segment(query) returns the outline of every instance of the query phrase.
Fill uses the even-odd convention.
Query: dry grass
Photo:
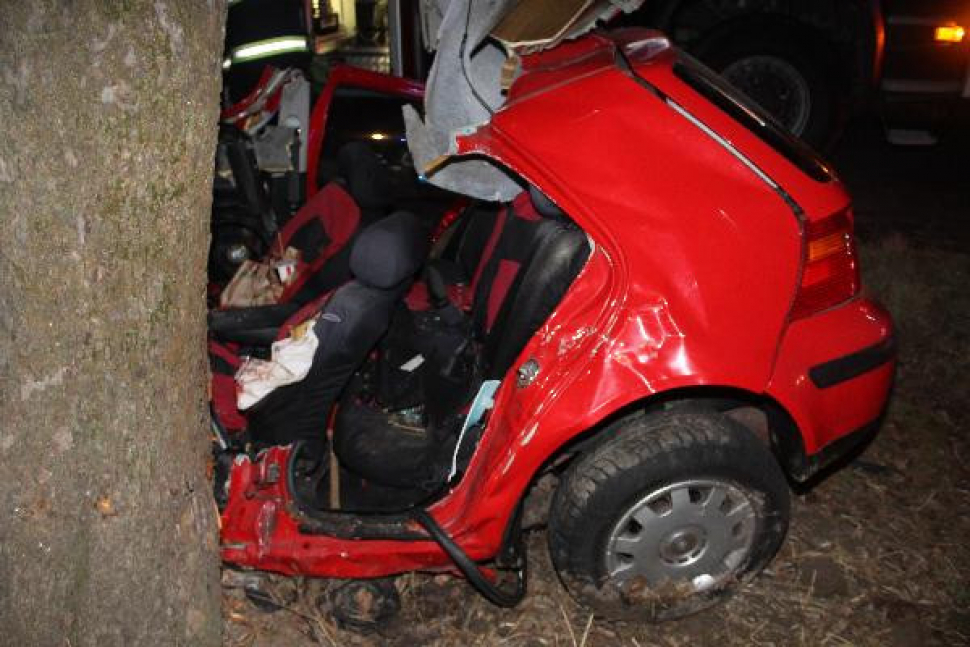
[[[399,579],[405,609],[380,635],[365,637],[339,630],[313,603],[315,582],[296,582],[301,595],[283,611],[270,615],[258,612],[232,588],[225,590],[227,646],[378,645],[489,645],[587,647],[614,645],[679,647],[688,645],[747,646],[871,646],[970,645],[970,478],[967,424],[970,318],[970,256],[912,248],[901,237],[863,246],[862,253],[868,286],[891,308],[897,321],[901,360],[894,402],[881,433],[859,461],[795,497],[790,537],[768,570],[727,604],[689,619],[660,625],[603,622],[594,619],[569,598],[554,575],[541,531],[530,535],[533,577],[528,598],[515,610],[499,610],[477,596],[461,580],[412,574]]]

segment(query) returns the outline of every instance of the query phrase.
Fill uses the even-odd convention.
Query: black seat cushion
[[[412,214],[405,212],[398,212],[367,227],[358,237],[353,244],[350,256],[350,269],[356,280],[371,287],[382,289],[390,289],[413,277],[427,255],[428,243],[428,233],[418,222]]]
[[[208,314],[208,328],[210,333],[219,340],[249,345],[268,345],[275,341],[279,329],[287,319],[298,311],[300,306],[296,303],[287,303],[223,310],[211,310]]]

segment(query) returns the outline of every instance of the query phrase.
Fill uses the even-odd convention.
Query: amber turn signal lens
[[[845,251],[851,243],[851,233],[844,231],[839,231],[824,236],[818,239],[808,241],[807,256],[807,262],[812,263],[841,252]]]
[[[848,212],[841,212],[823,219],[807,222],[805,226],[805,253],[800,284],[791,313],[791,320],[806,317],[844,302],[856,295],[861,287],[851,218]]]
[[[937,42],[956,43],[962,42],[966,34],[964,27],[955,25],[936,26],[934,37]]]

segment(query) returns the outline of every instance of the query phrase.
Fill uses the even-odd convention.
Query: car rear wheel
[[[664,620],[686,616],[715,604],[762,570],[781,545],[787,529],[790,503],[787,483],[775,459],[763,443],[746,428],[720,414],[661,413],[637,417],[618,427],[613,437],[579,459],[569,468],[556,494],[551,511],[549,539],[553,561],[565,585],[577,599],[604,617]]]

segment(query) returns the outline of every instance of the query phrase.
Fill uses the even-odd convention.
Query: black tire
[[[826,54],[820,47],[797,33],[745,30],[704,52],[701,58],[705,63],[763,108],[791,132],[818,150],[826,150],[834,141],[839,133],[841,123],[837,75],[826,61]],[[795,118],[792,106],[802,103],[790,98],[786,101],[780,97],[780,90],[788,92],[788,97],[797,96],[804,90],[807,102],[804,118]]]
[[[548,533],[551,556],[562,581],[577,600],[605,618],[667,620],[698,612],[723,599],[761,571],[779,549],[788,528],[790,499],[787,482],[772,454],[752,432],[719,413],[658,413],[633,418],[613,431],[617,435],[576,460],[566,472],[553,500]],[[648,556],[625,555],[621,548],[631,541]],[[649,519],[643,525],[629,516],[634,512]],[[654,506],[666,505],[669,496],[670,510],[655,512]],[[724,543],[732,549],[720,555]],[[720,491],[723,500],[714,497]],[[655,577],[652,571],[665,573]]]

